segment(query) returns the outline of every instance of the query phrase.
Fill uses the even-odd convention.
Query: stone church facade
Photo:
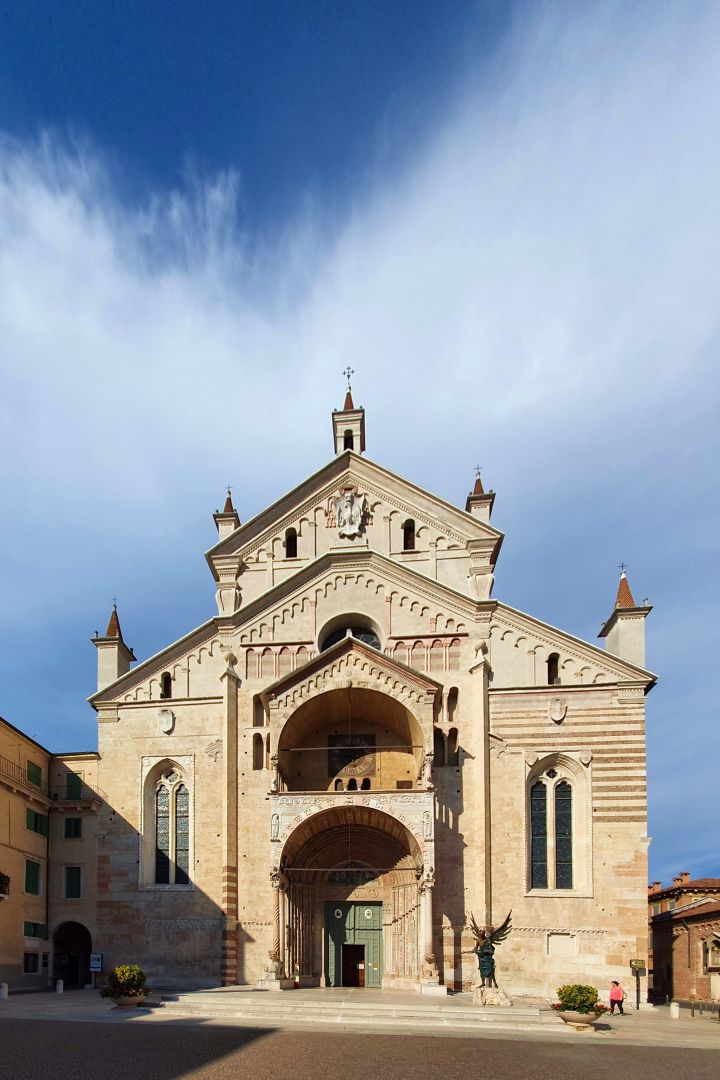
[[[206,557],[216,585],[217,615],[134,668],[115,611],[98,646],[99,689],[91,698],[99,724],[98,783],[108,795],[97,821],[97,927],[93,948],[103,953],[106,970],[117,962],[140,961],[155,985],[378,986],[438,994],[470,987],[477,971],[468,914],[483,926],[498,925],[512,909],[512,932],[497,954],[499,983],[511,995],[551,995],[561,982],[590,982],[602,988],[647,953],[647,864],[644,699],[656,678],[644,668],[644,622],[650,607],[636,605],[623,574],[614,611],[603,628],[606,649],[581,641],[493,598],[493,579],[503,535],[490,523],[494,497],[478,481],[460,510],[365,458],[365,417],[348,392],[343,408],[332,414],[335,456],[326,466],[243,526],[230,499],[215,517],[219,538]]]

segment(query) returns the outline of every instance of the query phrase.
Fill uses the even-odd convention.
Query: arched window
[[[557,653],[553,653],[548,656],[547,663],[547,681],[548,685],[555,685],[560,683],[559,672],[559,656]]]
[[[371,788],[371,784],[370,779],[366,777],[366,778],[362,779],[361,784],[361,790],[368,790]]]
[[[253,699],[253,727],[261,727],[265,726],[266,719],[264,707],[261,699],[259,695],[255,695]]]
[[[415,543],[416,539],[415,534],[415,523],[412,519],[408,519],[402,526],[403,540],[403,551],[411,551],[415,550]]]
[[[451,687],[448,693],[447,704],[447,719],[450,724],[457,722],[458,718],[458,687]]]
[[[577,785],[560,765],[552,764],[533,780],[529,788],[529,824],[530,836],[529,866],[530,889],[568,890],[575,888],[574,851],[574,789]]]
[[[189,826],[190,804],[189,790],[180,774],[172,767],[163,772],[156,784],[154,803],[154,844],[155,848],[154,883],[162,885],[188,885],[190,880],[189,875],[190,833]]]
[[[445,737],[443,733],[439,728],[435,727],[433,733],[433,768],[443,767],[445,764]]]
[[[264,765],[264,744],[262,735],[257,733],[253,735],[253,770],[258,771],[262,770]]]
[[[357,781],[354,777],[348,780],[347,789],[349,791],[357,791]]]
[[[296,530],[293,528],[287,528],[285,535],[285,557],[288,559],[294,559],[298,557],[298,539]]]
[[[334,791],[343,791],[344,787],[342,779],[336,779],[334,783]]]
[[[448,733],[447,738],[447,762],[448,766],[459,766],[459,757],[458,734],[457,729],[452,728]]]
[[[349,632],[352,637],[369,645],[378,650],[382,649],[378,635],[372,625],[364,625],[360,623],[351,622],[349,617],[348,621],[335,626],[322,639],[320,651],[325,651],[347,637]]]
[[[161,677],[161,698],[166,699],[172,698],[172,676],[170,672],[164,672]]]
[[[353,433],[351,429],[345,429],[343,436],[343,448],[346,450],[354,450],[354,438]]]

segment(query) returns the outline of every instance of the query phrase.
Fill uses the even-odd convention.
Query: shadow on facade
[[[435,955],[444,961],[444,982],[449,990],[462,991],[462,934],[466,919],[464,907],[465,882],[464,869],[464,852],[467,845],[457,823],[463,810],[463,767],[464,753],[460,749],[457,764],[433,769],[433,778],[436,789],[436,819],[435,823],[436,877],[440,887],[436,890],[439,909],[435,911]],[[451,888],[443,887],[447,882]]]

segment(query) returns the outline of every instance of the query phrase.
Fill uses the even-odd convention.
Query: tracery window
[[[569,890],[575,887],[574,852],[575,786],[573,777],[566,774],[567,770],[551,765],[531,779],[528,792],[529,844],[529,885],[531,889]]]
[[[154,884],[171,885],[187,885],[190,881],[189,875],[190,833],[189,823],[190,811],[190,792],[177,770],[170,768],[162,773],[156,785],[154,810],[155,865]]]

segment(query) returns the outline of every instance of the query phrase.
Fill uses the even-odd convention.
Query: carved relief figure
[[[347,489],[338,497],[332,500],[333,508],[339,536],[351,539],[359,535],[361,531],[367,509],[367,498]]]

